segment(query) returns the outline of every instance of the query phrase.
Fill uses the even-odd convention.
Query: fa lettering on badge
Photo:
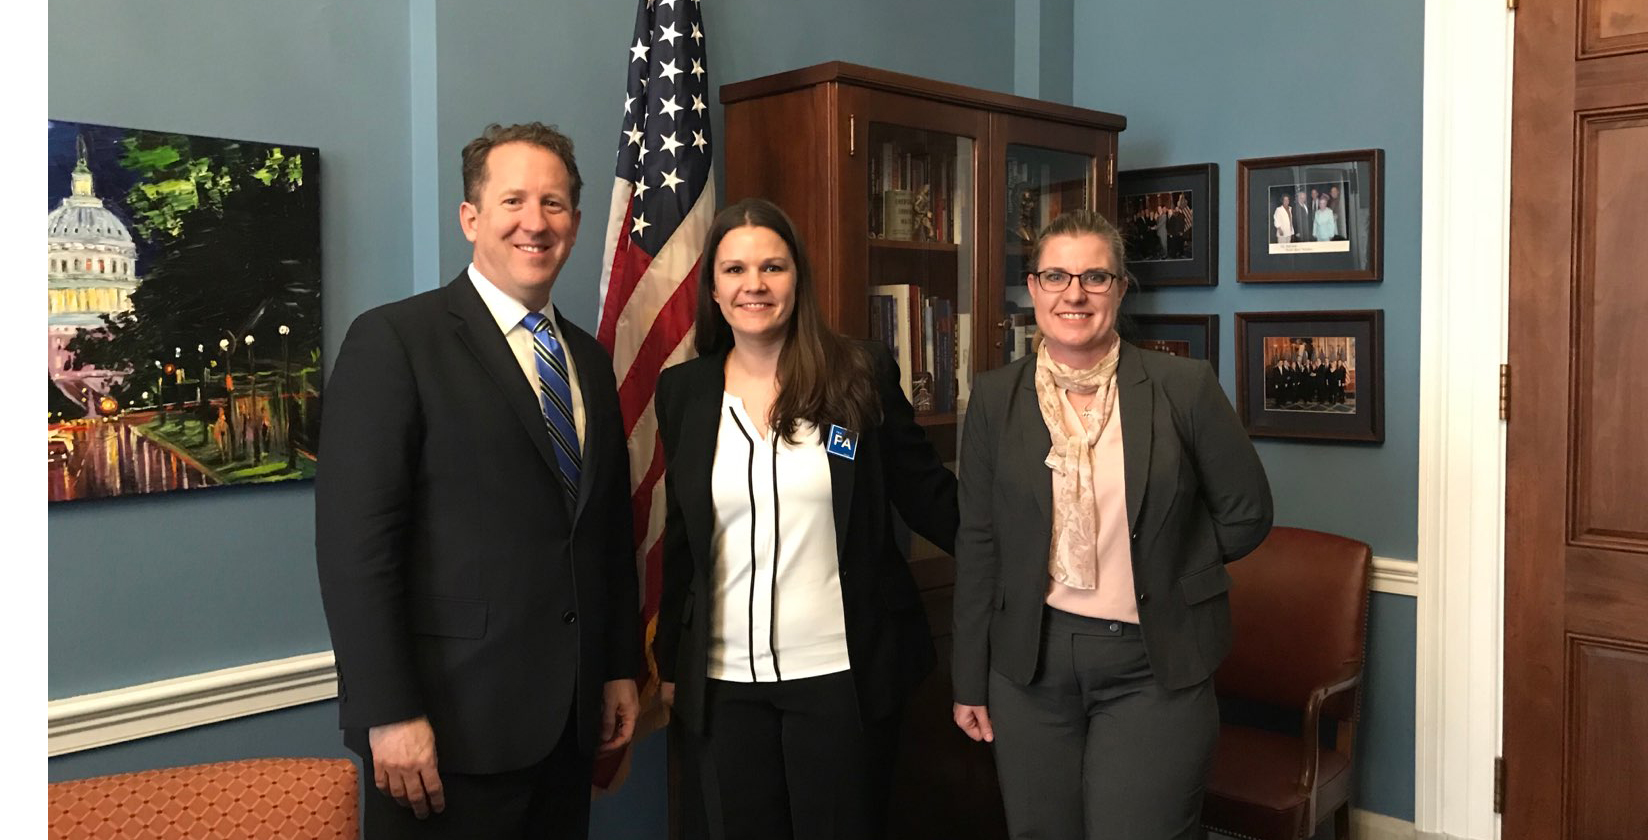
[[[829,431],[827,442],[827,451],[832,455],[850,460],[855,460],[859,435],[855,432],[833,424]]]

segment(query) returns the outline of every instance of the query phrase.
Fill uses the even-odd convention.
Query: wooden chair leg
[[[1334,840],[1350,840],[1350,807],[1348,802],[1341,805],[1335,812],[1334,819]]]

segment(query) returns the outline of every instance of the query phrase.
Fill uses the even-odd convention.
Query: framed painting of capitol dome
[[[321,297],[319,160],[316,148],[48,120],[48,485],[52,502],[311,478],[315,471],[321,388]]]

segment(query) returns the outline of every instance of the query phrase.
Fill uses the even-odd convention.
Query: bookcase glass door
[[[1005,148],[1006,206],[1003,217],[1006,221],[1003,253],[1003,318],[998,327],[999,365],[1011,362],[1030,354],[1037,331],[1028,286],[1028,274],[1034,267],[1029,263],[1035,239],[1042,227],[1064,212],[1095,207],[1095,168],[1093,156],[1008,143]]]
[[[903,386],[918,416],[947,459],[954,457],[954,425],[965,408],[971,383],[975,255],[975,141],[971,137],[873,121],[867,127],[867,263],[866,294],[868,335],[886,343],[894,352]]]

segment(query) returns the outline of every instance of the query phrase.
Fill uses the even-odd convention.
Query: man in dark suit
[[[1304,190],[1298,190],[1296,194],[1296,199],[1293,209],[1293,222],[1295,233],[1295,240],[1303,242],[1312,241],[1311,230],[1311,213],[1306,201],[1306,194]]]
[[[551,288],[577,237],[580,182],[570,140],[550,127],[534,123],[488,130],[464,149],[464,195],[459,222],[474,247],[472,264],[448,286],[365,312],[348,331],[329,382],[322,434],[326,462],[316,481],[318,570],[339,676],[340,725],[383,795],[370,795],[364,810],[368,838],[586,837],[592,755],[623,746],[631,736],[638,706],[634,679],[641,667],[626,448],[610,359],[592,337],[561,318],[550,303]]]

